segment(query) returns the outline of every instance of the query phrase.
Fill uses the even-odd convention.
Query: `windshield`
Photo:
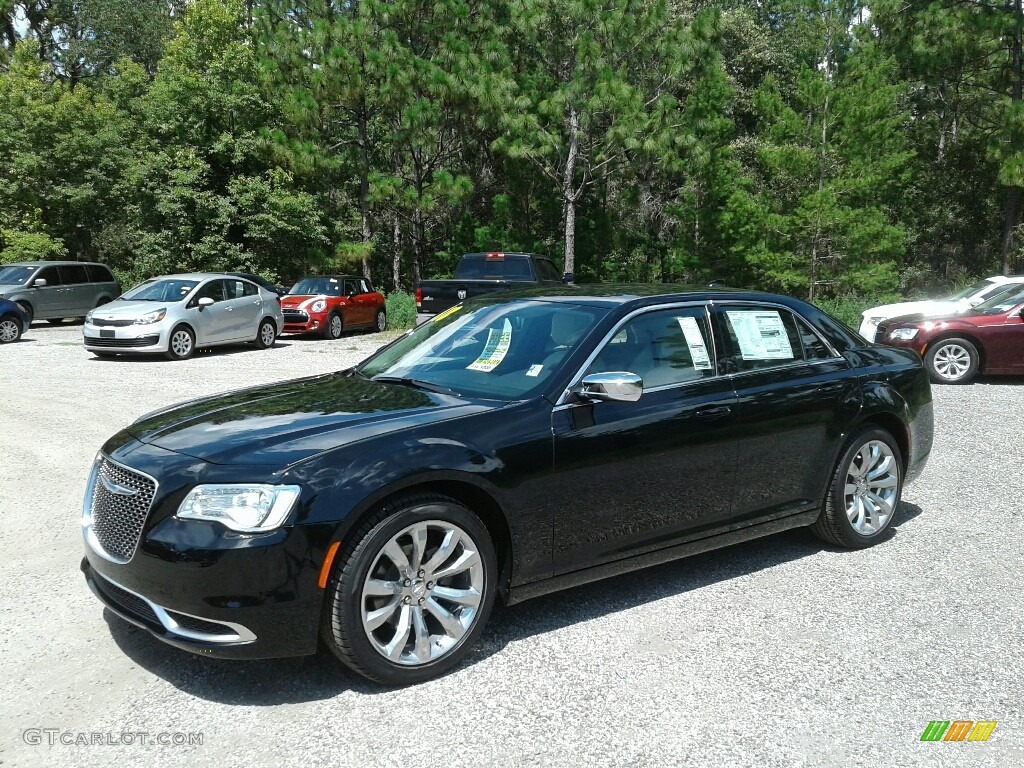
[[[992,315],[1004,313],[1009,311],[1024,301],[1024,285],[1017,284],[1011,289],[998,292],[995,296],[971,309],[968,314],[973,315]]]
[[[341,279],[332,277],[308,277],[299,281],[290,288],[288,292],[291,295],[318,295],[341,296],[343,285]]]
[[[401,378],[466,395],[505,400],[516,400],[531,396],[545,384],[608,310],[602,308],[544,301],[494,299],[486,302],[459,305],[433,318],[359,366],[357,372],[366,377]]]
[[[144,282],[121,296],[119,300],[134,301],[176,302],[185,298],[198,284],[198,280],[170,279],[160,279]]]
[[[0,284],[8,285],[15,284],[23,284],[39,267],[21,266],[7,266],[0,269]]]
[[[984,280],[965,288],[948,299],[951,301],[957,301],[967,299],[984,290],[991,287],[994,284],[989,280]]]

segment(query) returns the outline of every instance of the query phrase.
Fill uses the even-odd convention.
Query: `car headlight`
[[[219,522],[232,530],[252,533],[274,530],[282,525],[300,495],[300,488],[296,486],[280,486],[256,484],[209,484],[196,486],[180,504],[176,516],[181,519],[193,519]]]
[[[326,307],[326,300],[316,300],[311,307],[311,312],[322,312]]]
[[[918,328],[896,328],[890,332],[889,337],[890,339],[899,340],[912,340],[918,333]]]
[[[166,308],[162,308],[146,314],[138,318],[134,322],[135,325],[142,325],[155,323],[161,321],[166,315]]]

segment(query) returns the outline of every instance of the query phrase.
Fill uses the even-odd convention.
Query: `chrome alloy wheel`
[[[383,332],[386,328],[386,316],[384,312],[378,312],[376,320],[376,325],[378,332]]]
[[[336,339],[341,337],[343,330],[343,325],[341,317],[337,315],[333,315],[330,319],[330,333],[332,337]]]
[[[852,459],[847,470],[844,498],[847,517],[856,532],[866,536],[873,535],[884,528],[892,516],[899,487],[899,468],[898,461],[890,447],[880,440],[870,440],[864,444]]]
[[[191,335],[186,329],[178,329],[173,332],[170,341],[170,348],[174,355],[180,358],[187,357],[191,352],[193,343]]]
[[[969,370],[971,366],[971,356],[969,351],[957,343],[948,343],[936,350],[933,357],[933,366],[937,374],[944,379],[950,381],[956,381],[963,377]]]
[[[264,346],[269,347],[273,345],[276,339],[276,330],[274,326],[271,322],[266,322],[261,327],[260,331],[261,337],[261,341]]]
[[[17,320],[6,318],[0,321],[0,343],[8,343],[17,340],[20,334],[20,328]]]
[[[439,659],[459,646],[476,621],[484,591],[484,568],[475,542],[462,528],[442,520],[425,520],[409,526],[390,539],[377,555],[363,584],[360,607],[363,630],[376,651],[391,661],[404,666],[417,666]]]

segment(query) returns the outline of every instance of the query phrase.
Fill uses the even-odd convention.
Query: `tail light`
[[[416,287],[415,292],[415,299],[417,307],[421,307],[423,300],[423,293],[421,287]]]

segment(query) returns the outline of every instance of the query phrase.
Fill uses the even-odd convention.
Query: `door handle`
[[[229,312],[233,311],[233,307],[231,306],[229,306],[226,308],[228,312]]]
[[[731,414],[731,407],[726,405],[721,406],[714,406],[698,409],[695,414],[696,418],[709,421],[723,418]]]

